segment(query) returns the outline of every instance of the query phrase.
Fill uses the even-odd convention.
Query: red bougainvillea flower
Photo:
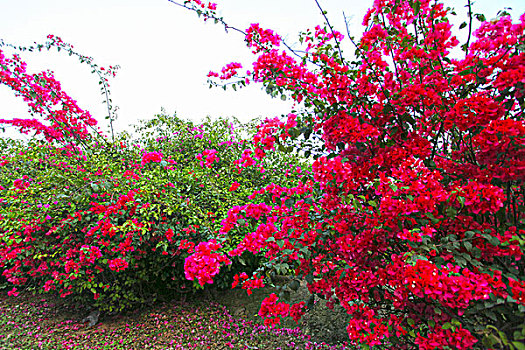
[[[146,153],[143,155],[141,164],[143,165],[150,162],[161,162],[163,157],[162,153],[158,152],[148,152],[150,153]]]
[[[8,290],[8,294],[7,292],[8,296],[15,296],[15,297],[19,295],[18,291],[17,293],[17,288],[16,287],[12,288],[9,292]]]
[[[117,272],[125,270],[127,267],[128,269],[128,262],[125,260],[121,258],[115,258],[117,259],[109,260],[108,262],[109,268],[112,270]]]
[[[222,247],[216,240],[210,240],[212,241],[199,243],[195,248],[195,252],[186,259],[184,265],[185,275],[188,280],[196,280],[202,286],[207,283],[209,284],[214,283],[212,279],[220,270],[221,263],[227,264],[227,265],[232,263],[225,255],[215,252]]]
[[[240,185],[238,182],[233,182],[229,189],[230,192],[234,191],[238,189]]]

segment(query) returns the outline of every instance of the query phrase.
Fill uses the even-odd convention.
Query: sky
[[[245,45],[241,34],[231,31],[226,34],[222,26],[201,20],[193,13],[164,0],[0,0],[0,40],[19,45],[29,45],[36,41],[43,42],[48,34],[53,34],[72,44],[77,52],[90,56],[101,66],[121,65],[117,77],[110,81],[113,103],[120,107],[115,125],[117,131],[129,130],[129,126],[141,119],[148,119],[165,109],[168,114],[173,113],[196,122],[206,117],[236,117],[245,122],[254,118],[279,116],[290,111],[291,102],[271,98],[256,84],[236,92],[208,87],[206,75],[211,70],[218,71],[226,64],[233,61],[242,63],[245,68],[250,68],[252,55]],[[323,19],[314,0],[216,0],[219,14],[231,25],[244,30],[252,23],[258,23],[265,28],[271,28],[284,37],[289,44],[296,45],[298,32],[322,23]],[[104,125],[105,110],[96,77],[90,73],[89,67],[66,55],[54,52],[26,53],[21,56],[28,64],[28,70],[35,73],[47,69],[54,71],[64,90]],[[334,26],[344,34],[343,11],[350,20],[350,33],[358,38],[362,31],[361,20],[372,2],[363,0],[319,0]],[[525,12],[525,0],[479,0],[474,3],[474,13],[483,12],[488,19],[495,17],[498,10],[509,6],[514,19]],[[21,118],[29,117],[25,103],[4,86],[0,84],[0,119]],[[464,8],[466,1],[450,0],[445,3],[455,8],[459,16],[467,12]],[[346,46],[346,52],[353,52],[350,46]],[[0,136],[13,135],[9,132]]]

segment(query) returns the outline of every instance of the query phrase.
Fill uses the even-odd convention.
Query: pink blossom
[[[127,261],[121,258],[115,258],[117,259],[109,260],[108,262],[109,268],[112,270],[117,272],[125,270],[129,265]]]
[[[161,152],[148,152],[150,153],[146,153],[143,155],[141,164],[143,165],[150,162],[157,162],[157,163],[162,161],[163,156]]]

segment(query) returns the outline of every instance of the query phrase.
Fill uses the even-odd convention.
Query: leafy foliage
[[[268,160],[265,172],[238,169],[233,163],[242,153],[245,142],[240,139],[240,126],[237,132],[227,120],[208,121],[199,126],[176,117],[161,114],[136,127],[137,136],[123,135],[112,144],[93,142],[87,150],[70,149],[35,140],[25,144],[16,144],[4,155],[0,175],[2,194],[1,219],[2,239],[1,254],[4,274],[10,282],[19,285],[27,284],[40,291],[56,290],[63,296],[71,295],[86,302],[94,299],[94,305],[108,311],[116,311],[170,294],[191,291],[193,287],[184,276],[184,260],[198,243],[216,238],[221,219],[230,206],[243,203],[255,187],[274,181],[286,181],[280,170],[286,166],[284,158]],[[221,159],[207,167],[199,157],[210,148],[220,151]],[[219,277],[221,287],[231,286],[233,273],[241,263],[235,258],[233,269]],[[260,258],[250,259],[249,268],[257,268]],[[234,244],[241,239],[233,236],[228,239]],[[238,183],[238,188],[230,191],[232,182]]]
[[[28,75],[19,58],[7,59],[1,55],[2,79],[52,125],[26,121],[3,121],[22,129],[44,134],[48,143],[35,141],[23,149],[15,144],[2,161],[2,261],[7,279],[14,284],[32,283],[67,294],[91,293],[100,300],[142,301],[142,292],[128,292],[126,283],[146,287],[171,286],[164,269],[174,263],[197,288],[221,277],[219,267],[254,256],[248,270],[231,276],[234,284],[249,290],[265,285],[265,275],[295,273],[287,288],[293,290],[303,278],[310,292],[326,298],[329,306],[339,303],[349,314],[348,332],[351,342],[364,348],[411,349],[507,347],[518,350],[522,344],[525,303],[525,217],[525,119],[525,13],[515,24],[505,12],[491,22],[469,10],[467,42],[460,46],[448,18],[453,11],[439,2],[403,0],[376,1],[364,18],[365,31],[358,43],[347,33],[356,50],[356,60],[347,60],[343,54],[344,35],[333,28],[322,8],[326,23],[299,35],[304,51],[293,51],[277,33],[254,24],[242,32],[255,57],[252,70],[242,73],[242,64],[235,61],[208,75],[211,85],[236,88],[252,83],[262,84],[271,96],[291,99],[304,110],[293,110],[283,119],[269,119],[257,126],[250,145],[236,141],[225,124],[208,122],[208,129],[186,124],[162,115],[140,127],[142,149],[127,137],[112,144],[88,130],[93,121],[58,90],[51,75]],[[260,314],[268,324],[279,324],[281,317],[300,318],[308,306],[305,301],[290,305],[273,293],[262,302]],[[215,3],[187,0],[181,5],[232,29],[217,13]],[[279,153],[299,148],[308,157],[313,156],[312,173],[287,163]],[[472,24],[474,18],[482,22],[475,31]],[[236,195],[243,193],[251,200],[243,201]],[[451,56],[461,48],[463,57]],[[182,272],[173,283],[182,283]]]
[[[302,143],[305,155],[313,155],[313,182],[298,183],[294,188],[270,188],[274,196],[262,214],[242,205],[231,210],[222,230],[232,232],[237,221],[251,221],[259,235],[248,234],[232,254],[265,252],[275,268],[286,266],[307,282],[309,290],[343,306],[351,317],[347,330],[351,340],[365,348],[406,349],[521,347],[525,306],[524,234],[525,96],[525,32],[525,14],[514,24],[506,12],[488,22],[482,14],[474,14],[469,1],[468,40],[460,49],[448,18],[454,11],[439,2],[403,0],[376,1],[364,18],[365,32],[357,43],[348,33],[347,37],[356,49],[354,61],[343,55],[345,37],[330,24],[324,10],[325,24],[300,33],[301,48],[293,51],[276,32],[254,24],[242,33],[255,56],[252,70],[243,72],[238,64],[228,64],[219,73],[209,72],[211,84],[225,87],[260,82],[270,95],[289,97],[306,108],[262,124],[253,140],[262,155]],[[260,314],[270,323],[278,323],[280,317],[301,314],[301,306],[288,306],[273,294],[263,303]],[[203,10],[202,1],[188,0],[183,4],[230,28],[214,9]],[[474,30],[473,19],[483,22]]]

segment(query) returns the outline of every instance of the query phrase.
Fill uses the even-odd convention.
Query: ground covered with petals
[[[196,298],[186,302],[178,301],[161,304],[123,315],[117,316],[101,316],[100,322],[91,328],[80,322],[87,315],[87,311],[59,300],[23,294],[15,298],[0,297],[0,348],[7,349],[335,349],[345,349],[343,345],[335,346],[314,342],[298,328],[294,329],[271,329],[240,317],[231,316],[226,307],[210,301],[205,298]]]

